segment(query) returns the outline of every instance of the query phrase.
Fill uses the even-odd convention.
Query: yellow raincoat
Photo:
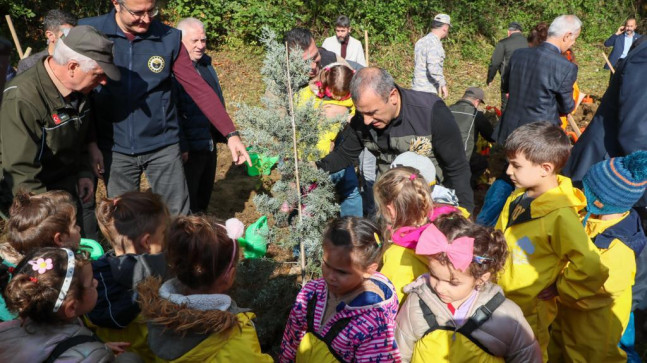
[[[583,193],[573,187],[570,179],[562,176],[558,176],[558,186],[542,194],[532,201],[527,209],[519,207],[510,212],[510,204],[525,193],[525,189],[516,189],[508,199],[497,222],[496,228],[502,230],[507,241],[509,254],[502,273],[497,282],[504,290],[506,297],[518,304],[531,327],[541,347],[544,360],[548,360],[547,349],[549,341],[549,326],[555,318],[557,308],[555,299],[543,301],[537,298],[539,293],[555,283],[559,297],[565,304],[572,304],[595,295],[608,277],[608,269],[602,264],[599,250],[590,240],[581,224],[577,211],[582,209],[586,204]]]
[[[142,311],[141,315],[147,319],[149,331],[148,344],[155,355],[154,359],[144,361],[165,362],[224,362],[241,363],[252,362],[256,363],[273,362],[271,356],[262,353],[253,321],[254,313],[242,311],[224,294],[197,295],[182,295],[182,284],[176,279],[171,279],[162,285],[160,279],[148,278],[138,285]],[[215,309],[214,305],[219,305],[224,302],[230,307],[226,310]],[[160,291],[164,291],[166,298],[160,295]],[[236,314],[228,309],[239,310]]]
[[[403,292],[403,288],[412,282],[418,277],[429,271],[427,257],[416,255],[414,250],[397,245],[392,243],[383,254],[383,265],[380,272],[388,278],[393,283],[401,306],[406,298],[406,294]]]
[[[154,355],[148,346],[147,340],[148,332],[146,322],[140,315],[123,329],[109,328],[96,326],[88,318],[84,317],[84,320],[86,324],[102,342],[129,342],[132,344],[125,350],[134,353],[141,357],[144,361],[149,362],[154,359]]]
[[[239,363],[252,362],[256,363],[269,362],[273,362],[273,359],[268,355],[261,353],[255,328],[251,320],[256,316],[252,313],[239,313],[237,316],[241,328],[233,328],[230,332],[213,333],[199,344],[179,358],[169,361],[156,357],[154,362],[226,362]]]
[[[551,342],[549,348],[550,362],[627,362],[626,353],[617,346],[629,321],[632,302],[632,287],[636,273],[635,252],[624,242],[615,237],[606,248],[600,248],[602,263],[609,268],[609,277],[596,295],[578,302],[575,307],[558,304],[558,314],[551,331]],[[631,227],[632,222],[626,218],[630,213],[626,212],[620,218],[609,220],[603,220],[591,217],[587,221],[586,230],[589,237],[594,238],[611,227],[617,225],[626,220]],[[636,232],[642,234],[641,230]]]
[[[316,109],[329,104],[348,108],[351,118],[355,113],[355,107],[351,99],[340,101],[332,99],[325,99],[317,97],[313,89],[313,85],[312,83],[298,91],[296,98],[297,107],[303,107],[309,104],[307,103],[312,101],[312,108]],[[323,158],[331,152],[332,146],[341,128],[342,124],[337,123],[330,125],[327,130],[320,126],[319,135],[319,139],[317,143],[317,148],[319,152],[319,156],[310,158],[308,159],[318,160],[318,158]]]

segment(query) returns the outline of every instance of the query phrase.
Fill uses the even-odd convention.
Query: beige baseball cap
[[[450,20],[450,16],[447,14],[439,14],[435,16],[434,21],[437,21],[448,25],[451,26]]]

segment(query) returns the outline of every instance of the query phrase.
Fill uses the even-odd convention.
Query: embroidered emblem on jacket
[[[159,56],[152,56],[148,61],[148,67],[151,71],[155,73],[159,73],[163,70],[165,66],[165,62],[163,57]]]

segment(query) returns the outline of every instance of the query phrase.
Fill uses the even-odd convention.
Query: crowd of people
[[[368,66],[361,43],[351,36],[351,19],[342,15],[334,22],[335,32],[320,48],[309,29],[293,28],[283,40],[309,64],[309,80],[295,95],[296,106],[320,109],[322,117],[345,120],[319,132],[318,154],[306,158],[331,175],[341,205],[340,216],[328,222],[322,238],[321,278],[305,282],[290,311],[277,357],[280,362],[418,362],[422,361],[599,362],[635,362],[633,310],[645,307],[647,274],[645,223],[647,211],[647,128],[643,118],[647,97],[642,88],[647,47],[632,17],[604,45],[615,46],[609,61],[614,73],[594,119],[573,147],[560,120],[576,108],[577,65],[569,55],[583,27],[576,15],[564,15],[534,28],[526,40],[519,22],[509,23],[508,37],[497,43],[487,75],[488,86],[500,72],[503,115],[495,128],[479,109],[486,95],[480,87],[469,87],[453,106],[445,103],[450,87],[445,77],[443,39],[449,36],[452,23],[448,14],[437,14],[429,32],[415,44],[412,89],[397,85],[388,70]],[[206,51],[206,30],[200,20],[186,17],[171,27],[154,18],[159,13],[154,0],[115,0],[109,14],[81,20],[57,9],[43,17],[48,48],[18,64],[18,75],[5,86],[0,111],[0,210],[7,219],[0,249],[0,360],[8,362],[274,361],[261,348],[253,321],[255,313],[237,304],[228,293],[235,279],[244,224],[205,215],[216,175],[216,142],[226,143],[236,165],[251,160],[227,111],[218,76]],[[479,214],[475,216],[474,189],[489,160],[476,150],[479,137],[494,144],[491,152],[504,155],[508,163],[489,190]],[[103,179],[107,193],[96,203],[97,178]],[[139,191],[142,172],[150,182],[150,191]],[[108,252],[91,241],[105,239]]]

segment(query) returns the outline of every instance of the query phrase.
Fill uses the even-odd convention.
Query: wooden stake
[[[365,55],[366,65],[368,68],[369,64],[369,50],[368,33],[366,29],[364,32],[365,50]]]
[[[24,55],[18,38],[12,21],[10,16],[6,15],[5,17],[9,27],[14,42],[20,59],[23,59]]]
[[[613,74],[615,73],[615,69],[614,68],[610,62],[605,52],[602,52],[603,58],[604,56],[605,61],[612,73]]]
[[[578,138],[582,135],[580,129],[574,119],[572,115],[577,109],[586,95],[582,93],[580,93],[576,102],[576,104],[572,113],[567,115],[567,120],[569,124],[574,131]]]
[[[286,49],[287,79],[289,106],[292,130],[295,171],[297,194],[297,205],[299,224],[302,224],[303,220],[300,181],[298,159],[295,118],[294,114],[293,95],[291,85],[289,50],[288,44],[286,41],[285,45]],[[301,270],[302,284],[305,284],[306,280],[306,271],[305,248],[303,241],[299,239],[300,254]]]
[[[579,128],[572,115],[573,114],[569,114],[566,116],[569,123],[569,124],[574,131],[578,138],[581,136],[581,132]]]
[[[27,48],[24,53],[22,59],[29,57],[30,53],[31,55],[32,49],[31,47],[27,47]]]

